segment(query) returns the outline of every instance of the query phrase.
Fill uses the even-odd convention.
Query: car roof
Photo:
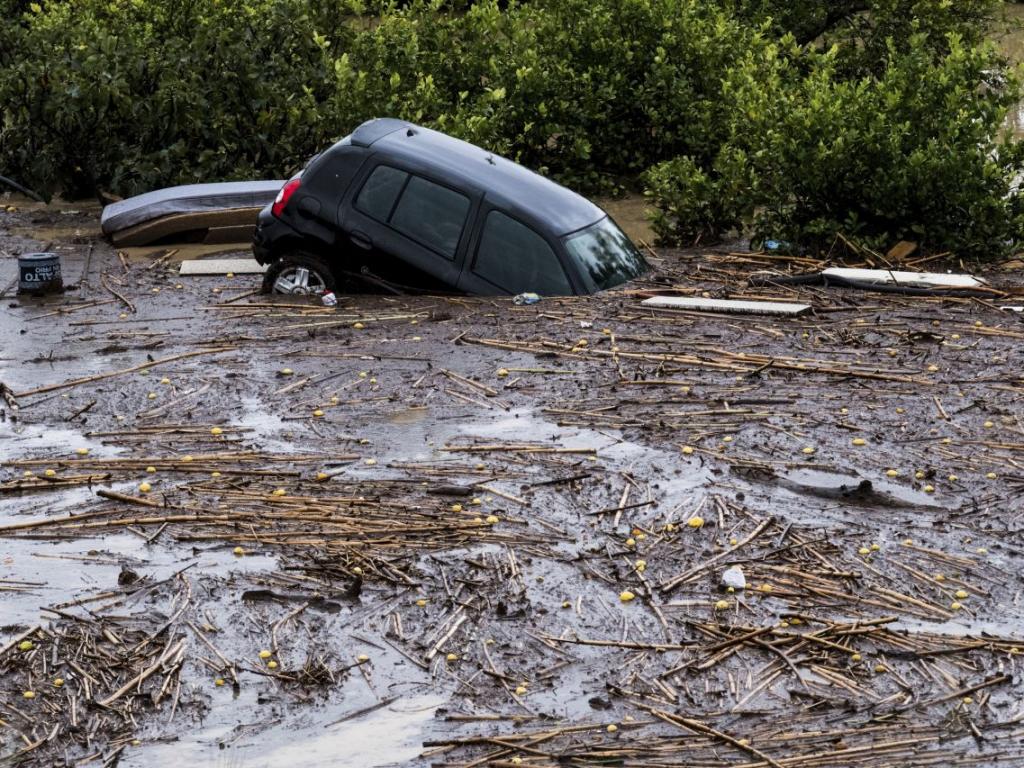
[[[419,164],[426,163],[468,184],[485,190],[490,201],[505,203],[515,211],[523,212],[557,236],[573,232],[596,222],[606,215],[603,210],[582,196],[514,162],[493,154],[477,146],[436,131],[393,118],[382,118],[362,124],[351,136],[351,144],[370,148],[385,155]]]

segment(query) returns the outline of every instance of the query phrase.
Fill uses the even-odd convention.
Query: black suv
[[[648,267],[635,246],[603,210],[579,195],[516,164],[463,141],[403,121],[385,118],[370,121],[310,161],[304,170],[285,184],[272,204],[261,210],[252,248],[257,261],[268,266],[263,288],[280,293],[315,293],[335,289],[348,277],[386,286],[398,284],[484,295],[535,293],[552,296],[595,293],[639,276]]]

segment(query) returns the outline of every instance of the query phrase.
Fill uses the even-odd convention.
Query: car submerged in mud
[[[274,202],[260,212],[252,248],[257,262],[268,266],[263,290],[288,294],[312,294],[330,291],[355,281],[393,289],[398,286],[486,295],[512,295],[528,292],[549,296],[590,294],[616,286],[642,274],[648,266],[632,242],[602,209],[581,196],[517,164],[450,136],[395,119],[383,118],[364,123],[351,134],[311,160],[306,168],[283,186]]]

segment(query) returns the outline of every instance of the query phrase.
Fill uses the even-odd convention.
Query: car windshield
[[[640,253],[629,239],[608,216],[594,224],[564,238],[568,253],[579,265],[583,279],[589,292],[595,292],[613,287],[638,276],[646,270],[647,264]]]

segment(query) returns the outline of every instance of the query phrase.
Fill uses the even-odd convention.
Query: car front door
[[[399,166],[381,162],[371,168],[345,211],[343,227],[353,245],[368,251],[379,251],[396,258],[453,287],[457,284],[465,251],[468,227],[479,201],[475,194]]]
[[[486,295],[532,292],[545,296],[564,296],[577,294],[557,252],[557,243],[553,243],[528,224],[511,213],[496,207],[485,205],[481,212],[479,225],[457,287],[466,293]]]

